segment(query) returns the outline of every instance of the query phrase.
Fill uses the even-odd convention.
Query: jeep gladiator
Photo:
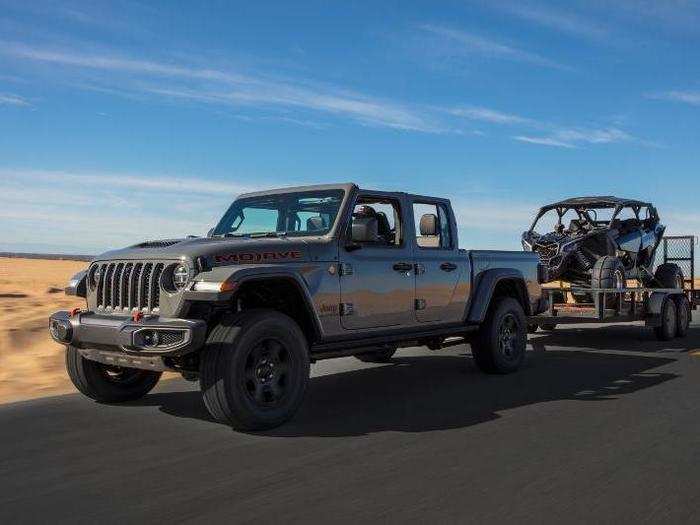
[[[86,308],[53,313],[48,321],[52,338],[66,346],[66,367],[71,380],[81,393],[100,402],[115,403],[141,398],[155,386],[164,371],[180,372],[188,380],[199,381],[205,404],[214,418],[241,430],[271,429],[289,419],[299,407],[309,380],[310,363],[322,359],[352,355],[366,362],[388,362],[398,347],[427,345],[431,350],[469,342],[476,365],[486,373],[509,373],[519,368],[525,357],[527,318],[546,309],[540,286],[543,274],[537,254],[523,252],[463,250],[458,247],[457,225],[449,200],[405,193],[364,190],[352,183],[288,188],[240,195],[206,237],[151,241],[99,255],[69,282],[65,293],[86,298]]]

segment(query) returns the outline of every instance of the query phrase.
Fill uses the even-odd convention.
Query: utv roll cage
[[[593,196],[589,197],[580,197],[568,199],[547,205],[540,208],[529,229],[528,232],[533,232],[536,225],[542,216],[551,210],[555,210],[558,216],[557,226],[561,225],[563,216],[570,210],[574,210],[578,215],[580,219],[585,220],[591,224],[602,227],[611,225],[623,209],[628,208],[632,209],[637,220],[643,220],[638,216],[642,208],[647,208],[649,215],[645,220],[659,221],[659,217],[656,209],[651,203],[647,202],[629,199],[624,199],[612,196]],[[591,217],[587,210],[606,209],[610,208],[614,209],[612,216],[607,220],[598,222],[597,217]]]

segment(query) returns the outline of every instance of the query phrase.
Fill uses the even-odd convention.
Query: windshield
[[[277,194],[239,199],[232,204],[213,232],[213,236],[279,236],[284,235],[295,236],[312,235],[316,236],[328,233],[334,224],[344,196],[344,190],[320,190],[306,192]]]

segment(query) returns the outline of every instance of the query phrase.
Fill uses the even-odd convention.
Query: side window
[[[432,248],[449,249],[452,247],[452,243],[449,220],[447,211],[442,204],[432,204],[415,202],[413,205],[413,212],[416,231],[416,242],[419,247],[424,248]]]
[[[398,202],[390,199],[386,199],[367,197],[360,197],[354,207],[352,217],[351,234],[353,242],[370,245],[385,246],[400,246],[402,241],[401,236],[401,218]]]

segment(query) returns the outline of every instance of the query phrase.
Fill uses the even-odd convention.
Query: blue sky
[[[449,196],[459,214],[461,247],[519,249],[519,233],[527,227],[536,208],[549,201],[581,194],[612,194],[653,200],[672,234],[700,233],[700,3],[623,0],[575,2],[472,1],[418,2],[93,2],[0,0],[0,250],[93,253],[145,239],[206,233],[239,191],[296,184],[355,181],[363,186]]]

